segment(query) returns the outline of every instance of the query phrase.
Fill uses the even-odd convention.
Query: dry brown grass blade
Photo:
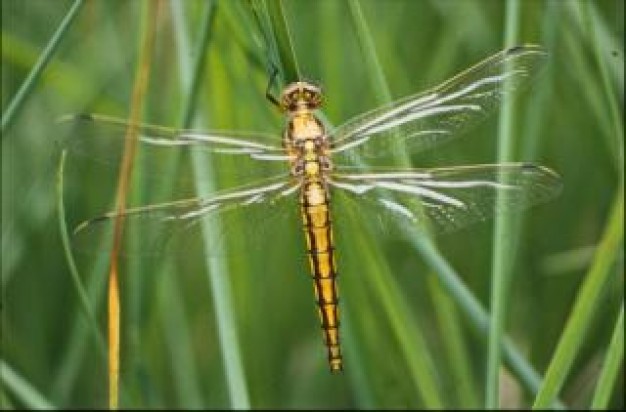
[[[116,208],[118,212],[114,227],[113,244],[110,261],[108,296],[108,332],[109,358],[108,362],[109,378],[109,409],[117,409],[119,400],[119,393],[120,313],[118,264],[123,230],[124,218],[122,212],[125,208],[127,195],[136,149],[137,124],[142,110],[144,97],[147,90],[153,47],[161,1],[147,4],[146,21],[142,35],[139,59],[132,94],[129,118],[130,126],[126,131],[124,152],[120,168],[117,189],[117,197]]]

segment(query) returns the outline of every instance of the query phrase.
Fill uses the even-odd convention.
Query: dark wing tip
[[[75,115],[74,114],[75,119],[93,121],[94,119],[93,115],[89,113],[79,113]]]
[[[72,235],[76,236],[77,235],[85,229],[99,222],[110,220],[112,216],[111,214],[105,214],[82,222],[75,227],[72,233]]]
[[[547,175],[552,177],[556,179],[562,178],[556,172],[549,168],[541,165],[529,162],[521,163],[522,170],[529,173],[537,173]]]
[[[75,114],[71,114],[65,115],[60,116],[57,120],[57,123],[62,123],[74,121],[94,121],[94,118],[92,114],[88,113],[79,113]]]
[[[550,188],[550,192],[554,195],[556,195],[562,191],[563,185],[562,179],[560,175],[551,169],[547,167],[540,165],[532,163],[524,163],[520,166],[524,174],[531,175],[540,176],[544,185],[545,186]]]
[[[86,227],[90,225],[90,221],[84,221],[77,225],[72,232],[72,235],[75,236],[85,229]]]
[[[519,45],[513,46],[504,51],[505,55],[509,56],[513,56],[526,53],[533,52],[542,55],[547,55],[547,52],[545,48],[539,45],[533,44],[523,44]]]

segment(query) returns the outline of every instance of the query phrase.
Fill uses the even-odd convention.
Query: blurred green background
[[[358,222],[369,215],[335,208],[345,370],[341,376],[329,375],[297,215],[277,216],[263,224],[255,214],[226,221],[222,239],[229,247],[226,255],[195,245],[177,256],[128,260],[120,276],[122,300],[121,407],[388,408],[479,407],[485,400],[488,345],[484,321],[462,298],[464,290],[488,311],[494,246],[492,221],[435,239],[441,255],[457,278],[451,287],[410,241],[370,232]],[[551,53],[547,69],[514,105],[514,160],[539,162],[561,174],[564,192],[552,202],[532,208],[522,216],[505,296],[505,333],[523,359],[516,369],[508,360],[500,371],[500,405],[514,407],[532,406],[535,393],[520,376],[519,365],[532,366],[542,377],[551,363],[574,306],[586,304],[589,323],[573,341],[571,368],[564,373],[559,398],[566,407],[587,408],[594,398],[610,348],[623,347],[623,341],[609,346],[623,305],[623,227],[610,218],[612,207],[623,203],[623,186],[624,10],[623,1],[506,1],[492,0],[282,1],[282,8],[301,76],[321,82],[326,95],[325,116],[335,125],[383,103],[367,57],[377,56],[390,96],[395,99],[427,89],[504,48],[508,42],[541,44]],[[107,407],[107,363],[101,338],[106,335],[106,299],[107,255],[76,254],[78,271],[96,319],[89,319],[72,279],[61,242],[56,189],[60,144],[73,130],[55,122],[60,115],[93,111],[127,118],[140,45],[144,2],[85,1],[10,124],[4,126],[6,109],[73,3],[69,1],[2,0],[2,384],[0,392],[3,407]],[[162,1],[143,121],[178,127],[190,100],[186,87],[201,38],[201,26],[208,20],[204,64],[193,109],[196,125],[213,129],[254,130],[276,134],[282,126],[281,114],[266,101],[268,53],[264,46],[268,32],[255,22],[265,14],[264,1],[217,1],[206,21],[205,1]],[[212,172],[191,173],[183,166],[177,174],[147,158],[133,186],[130,204],[190,196],[189,180],[205,178],[212,188],[224,188],[250,181],[269,171],[238,160],[212,164]],[[65,164],[64,199],[68,231],[82,220],[112,207],[117,170],[113,154],[108,168],[71,153]],[[415,167],[497,162],[498,115],[494,115],[458,140],[411,159]],[[617,357],[617,379],[608,383],[609,407],[623,408],[623,348]],[[597,295],[579,294],[588,278],[604,278]],[[604,248],[603,238],[617,239]]]

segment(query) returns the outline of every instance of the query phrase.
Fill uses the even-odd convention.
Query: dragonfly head
[[[290,84],[283,90],[280,101],[283,110],[291,112],[304,108],[310,110],[314,110],[320,107],[322,102],[322,92],[321,87],[311,83],[302,81],[298,81]]]

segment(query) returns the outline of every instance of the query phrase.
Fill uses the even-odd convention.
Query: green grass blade
[[[25,99],[33,89],[43,71],[54,54],[64,35],[83,5],[84,0],[76,0],[42,52],[38,60],[31,70],[15,95],[8,105],[2,116],[1,127],[1,134],[4,137],[15,117],[21,108]]]
[[[294,48],[287,21],[285,17],[283,0],[269,0],[266,4],[274,36],[270,37],[275,41],[276,48],[280,61],[280,65],[282,69],[283,78],[287,83],[299,80],[301,77]]]
[[[159,277],[159,300],[162,306],[164,328],[163,332],[171,358],[176,361],[170,363],[172,371],[174,385],[181,408],[198,409],[204,406],[202,392],[199,386],[199,379],[195,360],[193,354],[190,329],[184,307],[180,302],[184,302],[184,297],[180,290],[178,280],[172,274],[176,273],[175,268],[170,259],[166,259],[161,266]]]
[[[71,250],[65,215],[65,209],[63,199],[63,184],[64,168],[66,156],[65,149],[61,154],[57,176],[57,208],[59,225],[59,229],[61,236],[62,244],[67,262],[73,285],[79,298],[81,309],[91,330],[102,355],[106,354],[106,346],[104,337],[98,327],[98,323],[90,304],[88,295],[80,278]]]
[[[191,126],[198,98],[198,94],[203,77],[206,60],[205,52],[208,46],[215,13],[215,2],[211,1],[205,4],[204,12],[201,20],[202,24],[200,28],[199,36],[194,55],[195,57],[191,69],[191,78],[189,84],[187,84],[187,92],[183,110],[181,124],[183,128],[190,128]]]
[[[407,238],[427,262],[439,277],[448,292],[472,320],[474,325],[486,336],[489,332],[489,314],[482,308],[480,304],[463,283],[451,267],[436,250],[434,243],[430,240],[414,233],[407,233]],[[541,382],[541,378],[508,340],[499,339],[498,344],[503,346],[505,359],[513,371],[531,392],[536,393]],[[373,77],[376,81],[385,80],[374,53],[371,47],[372,40],[362,40],[367,38],[367,30],[359,3],[350,2],[352,8],[357,30],[361,35],[361,48],[369,56],[368,60],[371,73],[377,73]],[[385,87],[380,85],[376,87],[379,93],[384,94]]]
[[[237,332],[237,325],[234,315],[234,305],[231,298],[232,294],[227,264],[224,258],[211,256],[210,250],[205,250],[205,263],[211,289],[217,323],[220,348],[226,374],[231,406],[237,409],[246,409],[250,407],[248,391]],[[181,63],[181,83],[183,90],[189,91],[193,88],[198,88],[198,84],[201,80],[200,71],[202,71],[205,57],[204,53],[196,52],[197,60],[193,64],[188,61],[188,56],[192,55],[186,41],[187,31],[182,24],[177,24],[177,40],[180,53],[179,59]],[[205,197],[216,191],[211,182],[215,181],[210,165],[204,164],[198,152],[192,152],[192,167],[198,182],[196,187],[198,195]],[[203,238],[207,240],[204,245],[216,245],[220,244],[218,221],[211,225],[204,219],[202,226]],[[213,10],[206,9],[198,51],[205,51],[209,37]],[[183,118],[184,122],[191,122],[195,105],[195,95],[191,92],[184,108]],[[184,68],[193,68],[194,72],[190,73]],[[212,3],[205,6],[211,9]]]
[[[355,0],[348,1],[357,37],[365,60],[365,67],[366,67],[375,91],[375,95],[380,103],[389,103],[392,99],[391,93],[376,51],[372,37],[360,3]],[[400,138],[393,141],[394,146],[392,149],[396,160],[399,165],[408,167],[411,163],[407,151],[403,149]]]
[[[14,371],[4,360],[0,360],[0,378],[5,388],[9,389],[24,406],[30,409],[55,409],[55,407],[38,391],[28,382]]]
[[[433,299],[437,318],[437,323],[441,330],[440,335],[446,337],[442,341],[448,360],[449,365],[452,372],[452,379],[455,383],[456,391],[456,399],[458,403],[458,407],[467,408],[479,408],[479,401],[476,388],[474,384],[475,380],[475,376],[473,372],[469,354],[465,343],[460,321],[457,311],[453,301],[442,289],[439,279],[431,273],[428,277],[428,282],[430,293]]]
[[[352,320],[353,315],[348,305],[344,305],[341,312],[342,319],[341,327],[344,333],[343,342],[345,349],[345,353],[346,363],[350,365],[349,369],[346,371],[349,375],[355,396],[356,404],[356,408],[361,410],[368,409],[376,409],[376,404],[372,396],[372,387],[363,360],[365,356],[361,353],[360,346],[356,338],[356,332],[352,326]]]
[[[485,408],[490,409],[495,409],[499,407],[499,380],[501,361],[501,342],[504,335],[509,281],[512,271],[512,264],[515,239],[514,240],[513,217],[511,213],[501,213],[496,216],[494,226],[492,263],[490,309],[490,321],[485,389]],[[498,163],[505,163],[513,160],[514,107],[511,102],[505,99],[502,106],[499,125],[498,138]],[[511,1],[506,3],[505,39],[505,46],[509,47],[515,44],[519,22],[520,5],[518,1]],[[496,202],[501,205],[506,203],[506,193],[499,193]],[[506,208],[495,206],[499,209],[505,210]]]
[[[584,282],[581,286],[574,305],[546,373],[544,381],[536,397],[533,405],[534,409],[545,408],[555,399],[567,376],[583,340],[586,331],[595,309],[601,301],[600,297],[603,286],[607,283],[613,273],[611,266],[620,250],[623,238],[623,210],[624,206],[623,191],[619,188],[613,204],[611,213],[592,265],[585,277]]]
[[[456,272],[437,250],[435,244],[427,238],[407,232],[406,237],[413,247],[422,257],[438,278],[442,286],[460,308],[462,312],[469,320],[472,325],[482,336],[487,337],[489,332],[489,314],[464,283]],[[520,353],[510,340],[506,338],[502,342],[504,360],[513,373],[518,377],[525,388],[534,394],[538,392],[542,379],[532,366]],[[557,401],[556,407],[563,407]]]
[[[231,298],[232,292],[228,274],[227,263],[224,258],[210,256],[208,249],[205,255],[205,263],[208,269],[208,275],[213,297],[214,307],[217,320],[219,340],[228,383],[230,398],[232,407],[238,409],[246,409],[250,407],[250,403],[237,332],[237,324],[234,314],[234,305]],[[222,248],[219,237],[220,228],[216,224],[209,225],[202,221],[203,238],[210,240],[206,244],[218,245]],[[201,158],[193,155],[193,164],[195,175],[201,177],[200,182],[206,182],[213,172],[203,163]],[[197,191],[200,196],[206,196],[215,191],[209,184],[198,184]]]
[[[181,406],[188,408],[199,408],[204,404],[196,364],[193,358],[193,347],[190,337],[192,336],[183,305],[184,299],[180,291],[177,277],[173,276],[174,268],[171,256],[166,256],[165,261],[159,268],[159,288],[158,292],[163,309],[165,320],[164,335],[173,359],[177,359],[172,364],[178,398]],[[186,37],[187,31],[181,3],[175,2],[170,4],[174,23],[178,29],[179,43],[186,45],[179,48],[181,55],[179,59],[181,66],[181,75],[186,77],[182,81],[186,98],[184,102],[179,124],[182,129],[190,127],[196,104],[200,84],[204,67],[205,53],[208,42],[215,6],[214,2],[206,2],[202,17],[199,37],[193,54],[194,58],[193,63],[182,56],[190,50]],[[166,175],[175,176],[180,164],[180,152],[169,159]],[[175,183],[175,179],[171,179],[160,189],[168,195],[172,193]]]
[[[52,59],[48,64],[39,84],[45,86],[55,93],[65,96],[70,100],[80,100],[85,96],[91,96],[98,93],[96,85],[98,80],[68,63]],[[7,31],[2,31],[0,52],[4,64],[10,65],[21,71],[27,72],[31,67],[35,65],[40,55],[38,48],[32,43]],[[102,96],[98,105],[99,111],[108,112],[115,112],[119,106],[111,98]]]
[[[58,370],[53,375],[54,377],[51,391],[51,397],[57,404],[64,404],[70,395],[72,389],[76,383],[85,354],[88,348],[88,331],[83,321],[84,316],[82,312],[74,314],[74,318],[71,322],[72,327],[63,349],[65,352],[59,356]],[[99,254],[92,267],[91,273],[87,276],[86,285],[88,300],[91,304],[92,311],[101,306],[104,298],[107,281],[106,272],[108,262],[106,254]],[[106,365],[106,351],[101,356],[102,365]]]
[[[394,282],[387,281],[392,272],[386,267],[385,270],[374,270],[371,274],[374,281],[372,284],[381,298],[395,334],[399,342],[408,366],[411,377],[415,383],[425,406],[430,409],[442,409],[445,405],[436,376],[436,367],[422,331],[403,296],[398,285]]]
[[[610,121],[612,130],[609,136],[614,137],[612,142],[613,153],[616,157],[618,170],[622,187],[624,183],[624,149],[623,110],[620,106],[617,96],[616,89],[612,83],[608,64],[604,55],[604,47],[599,38],[596,28],[597,25],[593,21],[598,19],[593,3],[585,2],[579,2],[575,4],[578,9],[578,14],[582,16],[582,20],[585,28],[589,35],[597,65],[599,69],[601,82],[608,105]],[[623,92],[623,78],[622,76],[621,87]]]
[[[435,365],[416,317],[412,312],[392,273],[385,260],[380,254],[372,236],[364,235],[352,238],[353,246],[358,251],[362,261],[361,275],[356,281],[365,285],[373,290],[384,311],[391,330],[398,343],[406,364],[413,385],[427,408],[443,408],[444,402],[441,396],[435,374]],[[345,207],[345,227],[355,231],[357,227],[362,231],[367,228],[368,224],[356,219],[355,213]],[[352,276],[348,281],[354,281]]]
[[[268,68],[263,58],[263,54],[266,46],[263,42],[262,36],[256,31],[251,28],[260,28],[256,23],[254,15],[251,15],[250,9],[245,2],[223,2],[220,6],[220,14],[229,27],[229,33],[233,38],[243,49],[248,62],[250,62],[251,69],[258,70],[264,70]]]
[[[377,99],[381,102],[388,102],[392,100],[392,96],[389,88],[381,65],[377,55],[375,46],[366,20],[360,3],[356,0],[350,0],[348,3],[357,36],[365,61]]]
[[[64,190],[63,186],[64,168],[66,152],[63,151],[57,174],[57,211],[63,248],[73,283],[81,303],[81,311],[76,314],[74,320],[70,323],[73,325],[65,346],[65,353],[60,357],[59,368],[55,375],[54,384],[51,390],[51,396],[57,403],[62,404],[66,401],[75,382],[86,350],[88,340],[84,337],[88,330],[96,342],[102,364],[107,362],[107,352],[105,340],[95,317],[94,310],[100,306],[104,293],[106,282],[105,272],[107,265],[107,255],[99,254],[93,266],[92,273],[87,279],[87,287],[84,287],[79,275],[71,249],[70,241],[67,229],[63,196]],[[86,316],[87,322],[83,322]]]
[[[258,31],[262,38],[258,43],[259,49],[265,51],[265,65],[269,74],[274,69],[279,70],[284,80],[285,71],[278,55],[277,46],[274,33],[268,13],[266,3],[262,0],[252,0],[247,3],[249,7],[252,20],[255,24]],[[233,7],[231,4],[229,7]]]
[[[591,405],[591,409],[597,410],[600,409],[607,409],[614,384],[623,361],[624,343],[624,307],[622,306],[615,327],[598,381]]]
[[[270,246],[262,241],[256,218],[272,208],[236,212],[224,221],[228,245],[220,281],[229,283],[232,318],[241,372],[238,384],[228,383],[238,372],[222,353],[217,316],[201,239],[184,253],[161,254],[155,258],[127,254],[122,302],[126,302],[122,334],[122,404],[131,407],[232,408],[237,385],[245,386],[249,405],[263,409],[306,408],[321,409],[426,408],[420,374],[431,375],[444,407],[484,407],[489,326],[493,220],[449,235],[423,239],[414,234],[371,237],[362,222],[378,218],[356,201],[352,210],[361,219],[350,225],[337,189],[331,197],[336,240],[344,373],[332,375],[328,373],[298,216],[271,227]],[[3,140],[2,299],[2,359],[53,406],[62,408],[103,406],[106,399],[106,365],[84,307],[87,302],[105,339],[107,253],[97,250],[99,233],[83,242],[71,234],[74,223],[109,210],[114,186],[116,154],[107,151],[124,135],[98,124],[56,128],[54,118],[65,113],[96,112],[121,117],[127,110],[143,2],[85,1],[48,62],[17,110]],[[623,1],[521,2],[520,41],[540,44],[549,52],[546,71],[516,97],[515,160],[543,163],[563,176],[563,191],[558,199],[522,213],[510,287],[504,284],[504,325],[500,342],[500,405],[532,406],[601,241],[623,170]],[[393,100],[427,90],[503,46],[507,2],[282,1],[281,10],[302,78],[319,80],[324,90],[325,124],[337,126],[388,101],[382,88],[388,85]],[[207,68],[194,69],[207,1],[165,2],[144,114],[145,121],[179,129],[188,123],[193,129],[249,131],[280,135],[285,118],[262,97],[268,82],[268,61],[279,67],[274,30],[267,0],[219,1],[204,52]],[[572,408],[623,408],[623,352],[615,342],[622,302],[622,251],[609,270],[618,272],[607,283],[558,395]],[[2,1],[3,113],[75,2],[30,2]],[[130,204],[141,205],[194,196],[192,162],[184,153],[171,168],[166,164],[180,148],[145,149],[135,166]],[[426,168],[495,162],[498,117],[494,115],[453,142],[411,155],[412,166]],[[207,153],[204,159],[214,173],[216,191],[250,183],[289,165]],[[65,223],[84,293],[74,283],[59,229]],[[170,5],[182,9],[188,45],[178,51]],[[1,380],[0,402],[6,409],[30,407]],[[64,168],[64,199],[57,197],[58,141],[68,150]],[[377,156],[362,166],[394,167],[402,162]],[[186,50],[186,85],[180,81],[180,51]],[[281,67],[271,90],[279,94],[284,71]],[[132,231],[127,232],[141,247],[143,230]],[[66,223],[59,221],[59,201],[64,202]],[[190,80],[198,72],[203,82]]]
[[[393,278],[393,273],[382,263],[370,257],[374,255],[373,251],[364,253],[370,261],[367,267],[377,268],[371,271],[370,282],[379,296],[384,306],[397,338],[402,348],[415,385],[421,396],[427,408],[442,408],[444,403],[438,388],[438,384],[434,375],[435,371],[434,362],[426,344],[425,339],[415,321],[410,314],[409,309]],[[375,91],[376,96],[380,103],[391,102],[392,96],[380,63],[372,37],[363,11],[359,2],[351,0],[348,4],[350,9],[355,31],[370,79]],[[394,152],[399,163],[406,166],[410,164],[408,154],[397,145]],[[359,250],[366,250],[375,248],[375,246],[359,237],[360,245]],[[358,224],[353,221],[353,231],[357,230]],[[387,272],[387,277],[381,276]]]

